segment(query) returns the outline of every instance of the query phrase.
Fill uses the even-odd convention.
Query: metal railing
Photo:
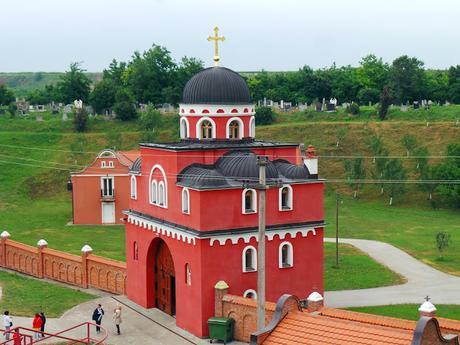
[[[72,345],[76,344],[85,345],[101,345],[105,344],[108,334],[105,328],[90,322],[83,322],[67,329],[65,329],[56,333],[38,332],[41,336],[40,338],[36,339],[34,337],[36,330],[24,327],[14,327],[8,331],[0,330],[4,334],[10,333],[10,339],[0,342],[0,345],[29,345],[36,344],[50,340],[54,342],[61,341],[67,345]],[[92,328],[96,327],[100,327],[99,338],[92,338]],[[71,332],[74,333],[82,332],[82,337],[67,334]],[[17,338],[18,336],[14,339],[15,334],[19,334],[19,341]]]

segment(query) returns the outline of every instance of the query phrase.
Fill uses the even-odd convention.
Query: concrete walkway
[[[337,291],[325,292],[325,302],[328,307],[350,307],[384,305],[393,304],[410,303],[421,304],[425,296],[429,296],[434,304],[460,304],[460,277],[450,275],[437,270],[425,264],[411,256],[405,252],[389,244],[377,241],[353,239],[340,239],[340,243],[350,244],[367,254],[378,262],[386,266],[393,271],[403,276],[407,279],[407,283],[400,285],[386,287],[355,290]],[[335,242],[334,238],[326,238],[324,242]]]

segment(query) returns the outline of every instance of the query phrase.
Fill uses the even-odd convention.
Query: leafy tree
[[[15,97],[12,91],[7,88],[4,84],[0,84],[0,106],[6,106],[15,101]]]
[[[16,114],[18,108],[15,102],[11,102],[8,106],[8,111],[13,118]]]
[[[360,107],[359,106],[357,103],[354,102],[347,106],[346,111],[351,114],[354,115],[358,115],[360,111]]]
[[[374,179],[382,180],[386,166],[388,153],[387,149],[384,146],[383,140],[378,136],[372,135],[367,140],[367,144],[372,153],[373,153],[374,157],[373,161],[374,167],[372,174]],[[380,186],[382,195],[384,192],[384,188],[385,184],[381,181]]]
[[[405,188],[404,182],[406,179],[406,173],[402,165],[402,160],[394,158],[396,159],[388,159],[385,165],[383,173],[383,177],[387,184],[387,193],[390,199],[389,204],[390,206],[393,205],[393,199],[397,196],[404,193],[406,189]]]
[[[357,97],[361,104],[377,103],[379,100],[380,96],[380,92],[378,89],[372,88],[363,88],[358,92]]]
[[[274,118],[272,109],[269,107],[257,107],[255,117],[257,126],[258,125],[268,125],[272,123]]]
[[[402,138],[402,142],[406,150],[407,156],[409,156],[411,152],[415,149],[417,145],[417,141],[415,136],[411,135],[406,135]]]
[[[450,234],[445,232],[438,232],[436,235],[436,246],[438,250],[440,257],[441,257],[445,250],[447,250],[449,246],[451,241]]]
[[[390,94],[390,90],[388,86],[384,87],[384,88],[380,97],[379,116],[380,120],[385,120],[388,114],[388,111],[392,101]]]
[[[452,181],[456,181],[460,180],[460,157],[460,144],[452,144],[448,146],[447,154],[449,158],[443,163],[435,167],[434,176],[435,180]],[[444,183],[437,186],[436,190],[441,197],[449,204],[455,207],[460,207],[460,185],[454,183],[450,184]]]
[[[144,131],[157,132],[161,128],[162,124],[162,118],[161,114],[158,110],[151,106],[149,106],[145,112],[141,113],[140,120],[141,126]]]
[[[448,82],[449,80],[447,71],[431,70],[426,70],[425,73],[426,92],[425,97],[430,100],[440,102],[444,102],[449,99],[454,102],[449,95],[449,91]]]
[[[33,90],[28,94],[26,98],[31,104],[36,105],[42,105],[49,104],[53,102],[58,102],[60,98],[59,90],[54,85],[50,84],[46,85],[44,89],[37,89]]]
[[[360,189],[363,184],[362,180],[365,178],[366,174],[363,158],[359,157],[352,160],[345,160],[345,169],[347,173],[347,176],[349,180],[349,185],[353,188],[354,192],[354,198],[357,197]]]
[[[89,98],[91,82],[84,72],[86,71],[80,67],[80,63],[72,63],[68,71],[61,77],[59,82],[57,83],[57,87],[59,91],[61,101],[67,104],[71,103],[76,100],[81,100],[86,104]]]
[[[458,66],[453,66],[449,68],[448,75],[448,95],[451,102],[458,104],[460,104],[460,65],[456,65]]]
[[[134,119],[138,116],[135,107],[135,100],[133,96],[129,91],[124,89],[120,89],[117,93],[115,97],[115,103],[113,109],[116,114],[117,118],[123,121],[126,121]]]
[[[390,69],[389,82],[395,99],[400,102],[413,101],[419,100],[424,96],[425,92],[424,88],[425,82],[425,78],[424,63],[416,58],[412,58],[405,55],[394,60]]]
[[[73,121],[74,127],[77,132],[85,132],[87,129],[88,118],[88,114],[84,108],[79,108],[75,110],[74,115]]]
[[[92,107],[94,108],[95,112],[101,114],[111,109],[115,103],[115,97],[119,86],[115,85],[111,80],[107,79],[103,79],[103,80],[96,84],[93,90],[90,95],[89,101]]]
[[[389,65],[383,62],[382,58],[377,58],[375,55],[371,54],[364,57],[360,62],[360,66],[357,70],[358,81],[361,86],[365,89],[370,89],[377,90],[379,93],[388,82],[389,72]],[[377,98],[378,101],[378,95]]]

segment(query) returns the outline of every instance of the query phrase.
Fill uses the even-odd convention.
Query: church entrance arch
[[[157,244],[154,262],[155,298],[155,305],[157,308],[170,315],[175,315],[176,309],[176,279],[173,259],[167,244],[161,239]]]

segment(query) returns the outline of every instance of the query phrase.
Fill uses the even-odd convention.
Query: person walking
[[[43,339],[44,335],[46,321],[46,317],[43,311],[41,312],[39,313],[41,314],[39,314],[42,321],[41,328],[41,336]]]
[[[120,335],[121,333],[120,329],[120,325],[122,322],[121,313],[121,309],[122,309],[120,305],[114,310],[113,319],[113,320],[117,330],[117,334]]]
[[[94,310],[93,314],[92,319],[97,324],[96,329],[96,333],[99,334],[100,332],[100,326],[104,315],[104,311],[102,308],[101,304],[98,304],[98,307]]]
[[[5,311],[4,313],[3,320],[3,324],[5,331],[5,339],[6,341],[10,340],[10,330],[13,325],[12,317],[9,315],[9,311]]]
[[[42,320],[40,316],[41,315],[37,313],[34,318],[32,324],[34,331],[34,339],[37,340],[41,338],[41,332]]]

